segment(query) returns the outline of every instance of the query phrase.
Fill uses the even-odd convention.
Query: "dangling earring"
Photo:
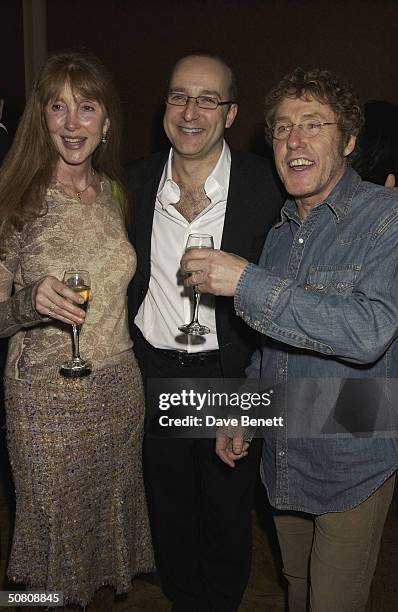
[[[107,142],[107,132],[104,132],[101,139],[101,142],[104,146]]]

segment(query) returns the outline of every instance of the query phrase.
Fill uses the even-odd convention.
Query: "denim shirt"
[[[349,168],[327,199],[312,209],[305,219],[301,221],[295,202],[288,200],[281,211],[281,220],[270,230],[258,265],[249,264],[241,276],[235,297],[235,309],[248,325],[262,333],[262,348],[255,353],[247,372],[248,378],[259,378],[264,387],[273,387],[275,407],[284,420],[284,427],[265,435],[262,466],[262,475],[272,504],[277,508],[300,510],[316,514],[350,509],[366,499],[397,467],[395,404],[398,400],[398,196],[394,191],[362,181],[356,172]]]

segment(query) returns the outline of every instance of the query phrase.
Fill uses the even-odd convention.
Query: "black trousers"
[[[214,452],[215,439],[189,439],[157,438],[146,436],[144,440],[144,476],[156,561],[164,593],[173,603],[173,610],[180,612],[232,612],[237,610],[249,577],[251,561],[251,514],[254,492],[258,474],[261,449],[260,439],[252,442],[248,456],[237,463],[234,469],[224,465]],[[156,351],[144,341],[138,341],[134,347],[145,378],[202,378],[221,377],[221,364],[180,366],[161,353]]]

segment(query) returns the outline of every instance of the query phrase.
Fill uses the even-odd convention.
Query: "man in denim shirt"
[[[279,222],[270,231],[258,266],[223,251],[190,251],[182,258],[182,270],[193,274],[185,281],[215,295],[235,295],[235,310],[250,326],[264,333],[262,350],[256,352],[247,371],[248,378],[259,378],[263,387],[274,390],[274,407],[283,418],[285,427],[266,433],[263,453],[262,474],[271,503],[279,510],[274,516],[289,590],[290,611],[305,612],[309,601],[311,612],[343,612],[365,610],[397,469],[394,411],[398,356],[398,197],[393,191],[363,181],[347,164],[363,120],[356,96],[349,87],[327,71],[296,69],[276,86],[266,99],[266,117],[278,173],[292,199],[284,204]],[[218,436],[216,453],[231,467],[249,452],[249,443],[239,434]]]

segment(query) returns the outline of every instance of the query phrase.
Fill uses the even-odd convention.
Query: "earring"
[[[107,142],[107,132],[104,132],[101,139],[101,142],[104,146]]]

